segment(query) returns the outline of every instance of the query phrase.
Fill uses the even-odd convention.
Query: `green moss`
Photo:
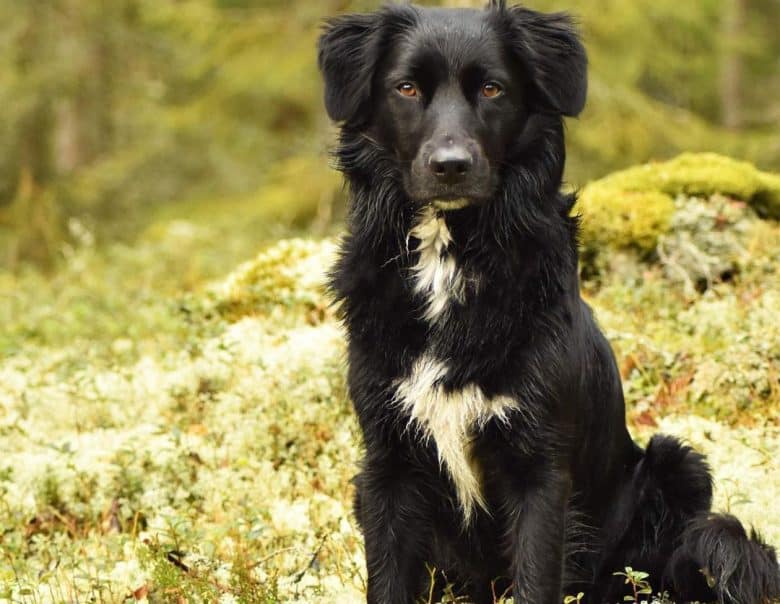
[[[780,220],[780,175],[778,174],[759,172],[757,175],[761,186],[754,194],[750,201],[754,209],[761,215]]]
[[[772,218],[780,218],[780,175],[763,172],[751,164],[711,153],[686,153],[666,162],[645,164],[612,174],[590,185],[586,190],[593,186],[603,187],[618,191],[657,191],[672,196],[683,194],[688,196],[707,197],[717,193],[745,201]]]
[[[665,194],[657,191],[628,191],[616,190],[606,186],[588,187],[584,192],[580,202],[583,215],[582,234],[586,249],[597,249],[607,245],[623,249],[634,249],[644,252],[653,251],[659,237],[667,231],[675,208],[672,198]]]
[[[66,504],[62,493],[60,484],[52,468],[47,467],[44,475],[38,486],[37,499],[39,505],[61,512],[66,511]]]

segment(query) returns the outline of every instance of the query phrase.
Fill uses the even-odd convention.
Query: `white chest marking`
[[[447,253],[447,248],[452,241],[451,235],[444,219],[431,207],[426,207],[410,234],[419,240],[418,252],[420,257],[413,268],[415,275],[414,291],[426,297],[424,317],[430,323],[436,322],[442,315],[452,300],[463,301],[464,291],[463,276],[451,254]]]
[[[488,398],[477,385],[468,385],[460,391],[446,392],[441,383],[447,372],[446,364],[423,354],[416,362],[409,378],[399,381],[396,392],[398,403],[411,414],[412,429],[420,429],[424,439],[434,439],[440,462],[446,467],[453,481],[466,524],[470,521],[475,505],[487,509],[480,486],[479,471],[470,455],[474,431],[484,427],[490,419],[495,418],[502,422],[508,422],[508,413],[517,407],[516,401],[506,396]]]

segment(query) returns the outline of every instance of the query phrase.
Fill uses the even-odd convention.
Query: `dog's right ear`
[[[360,115],[360,111],[370,100],[375,72],[384,51],[394,36],[411,27],[416,21],[417,13],[411,5],[387,5],[375,13],[346,15],[332,19],[326,23],[318,44],[318,62],[325,84],[325,105],[330,118],[337,122],[347,122]]]
[[[371,93],[372,79],[380,33],[381,17],[379,13],[371,14],[354,14],[336,18],[327,22],[318,44],[318,61],[325,85],[325,107],[332,120],[343,123],[356,115],[363,104],[368,101]]]

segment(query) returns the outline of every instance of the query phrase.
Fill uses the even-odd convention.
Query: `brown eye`
[[[500,85],[495,82],[486,82],[482,87],[481,92],[484,97],[489,98],[495,98],[499,96],[504,92]]]
[[[415,85],[409,82],[404,82],[397,87],[398,92],[403,96],[411,98],[418,96],[418,91]]]

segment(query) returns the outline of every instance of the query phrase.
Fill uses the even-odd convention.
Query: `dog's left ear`
[[[511,48],[527,70],[534,84],[543,97],[542,101],[546,107],[566,116],[577,116],[584,107],[587,94],[587,56],[571,17],[565,13],[545,14],[519,7],[512,7],[501,11],[508,24]]]

